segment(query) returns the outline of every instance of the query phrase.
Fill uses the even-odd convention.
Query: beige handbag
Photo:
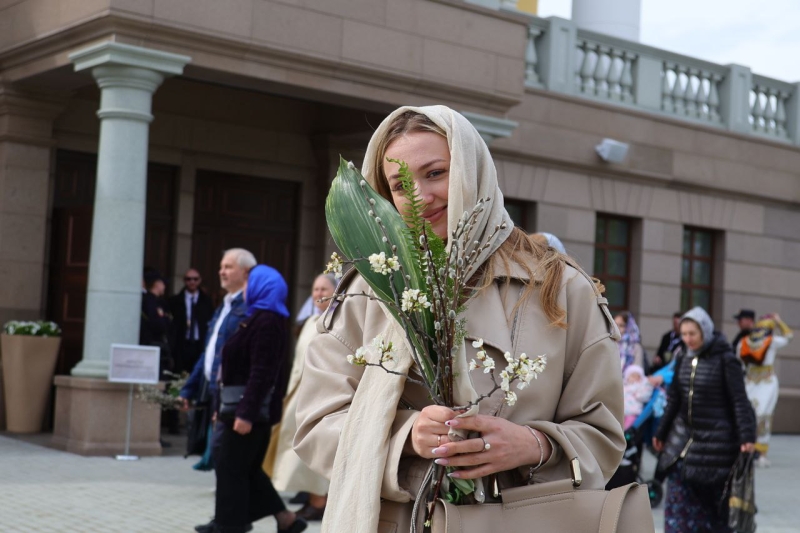
[[[581,477],[577,454],[568,439],[557,439],[567,457],[573,457],[571,462],[572,478],[505,489],[501,493],[502,503],[457,506],[438,499],[432,522],[432,533],[485,533],[501,531],[510,533],[532,531],[542,532],[597,533],[650,533],[655,531],[650,507],[647,487],[635,483],[609,491],[601,490],[579,490]]]
[[[504,490],[502,497],[503,503],[458,506],[438,500],[432,523],[432,533],[487,533],[495,531],[512,532],[536,531],[541,532],[599,533],[642,533],[655,532],[646,486],[635,483],[609,491],[599,490],[576,490],[569,479]]]

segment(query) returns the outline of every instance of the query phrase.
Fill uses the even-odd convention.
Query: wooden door
[[[232,248],[244,248],[251,251],[260,263],[265,263],[275,268],[284,276],[291,290],[294,275],[296,232],[298,221],[300,190],[299,184],[278,180],[242,176],[206,171],[198,171],[195,192],[192,262],[200,271],[206,287],[217,304],[224,295],[219,286],[218,272],[222,251]]]
[[[47,316],[62,327],[62,340],[56,373],[65,374],[81,360],[86,302],[96,168],[96,155],[59,151],[57,155],[54,198],[51,222],[51,237]]]
[[[62,329],[62,342],[56,370],[57,374],[66,374],[81,360],[84,331],[93,210],[97,160],[96,155],[66,151],[57,151],[55,186],[51,227],[50,261],[48,291],[47,318],[58,323]],[[177,169],[169,166],[150,164],[148,168],[148,182],[145,248],[145,264],[159,269],[166,278],[170,276],[172,268]]]

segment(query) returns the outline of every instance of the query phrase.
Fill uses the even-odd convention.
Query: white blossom
[[[514,406],[517,401],[517,395],[515,392],[511,391],[507,391],[506,394],[505,400],[506,404],[510,406]]]
[[[367,351],[366,347],[362,346],[356,350],[355,355],[348,355],[347,360],[351,365],[360,366],[365,366],[367,363],[365,356]]]
[[[324,273],[330,273],[334,274],[337,279],[342,277],[343,259],[335,252],[333,252],[330,257],[331,261],[327,265]]]
[[[397,271],[400,269],[400,265],[399,260],[396,255],[391,257],[387,258],[386,263],[388,267],[392,270]]]
[[[480,348],[482,347],[484,342],[482,338],[472,342],[472,346],[475,348]]]
[[[386,342],[382,335],[378,335],[378,336],[374,338],[371,344],[379,353],[381,362],[388,362],[394,360],[395,350],[392,342]]]
[[[485,350],[480,350],[476,353],[476,358],[477,356],[478,360],[482,361],[486,360],[487,356],[487,354]]]
[[[374,272],[386,275],[393,271],[399,270],[400,266],[399,259],[395,256],[387,258],[385,252],[381,252],[378,254],[373,254],[368,257],[371,269]]]
[[[475,359],[470,360],[469,369],[471,371],[476,369],[479,368],[480,365],[478,363]]]
[[[402,294],[401,303],[401,308],[403,312],[407,312],[418,311],[429,308],[431,305],[427,298],[427,296],[418,289],[413,289],[405,288]]]
[[[489,373],[493,370],[495,369],[495,363],[493,358],[487,357],[483,362],[484,369],[484,373]]]
[[[511,377],[507,370],[503,370],[500,375],[502,380],[501,383],[501,389],[507,393],[510,389],[510,381]]]

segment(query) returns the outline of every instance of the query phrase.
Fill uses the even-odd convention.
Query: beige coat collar
[[[513,352],[512,332],[514,317],[514,307],[520,296],[520,291],[530,279],[525,269],[516,263],[510,263],[507,270],[504,264],[495,257],[493,260],[495,283],[481,291],[469,301],[464,315],[470,327],[466,337],[469,342],[479,339],[483,339],[484,343],[497,349],[502,353]],[[506,284],[507,278],[511,278],[511,284]]]

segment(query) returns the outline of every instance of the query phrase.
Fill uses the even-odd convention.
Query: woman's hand
[[[538,465],[541,459],[542,464],[549,459],[552,451],[549,441],[545,435],[538,432],[541,449],[536,439],[527,426],[521,426],[502,418],[484,415],[477,415],[468,417],[451,419],[446,423],[451,427],[481,433],[482,437],[444,444],[433,450],[436,464],[454,467],[473,467],[451,473],[452,477],[464,479],[474,479],[526,465]],[[485,449],[487,443],[491,446]]]
[[[663,376],[658,375],[660,376],[648,376],[647,379],[652,386],[657,387],[661,385],[664,381],[664,380]]]
[[[235,432],[241,435],[246,435],[251,432],[252,428],[252,423],[237,417],[234,422],[233,429]]]
[[[180,396],[178,398],[179,405],[179,409],[182,411],[188,411],[190,407],[190,403],[188,399]]]
[[[755,450],[755,444],[751,442],[752,443],[745,443],[740,446],[740,451],[743,453],[753,453]]]
[[[653,448],[658,452],[659,452],[663,451],[664,443],[664,442],[660,440],[655,437],[653,437],[652,442]]]
[[[412,428],[409,444],[413,450],[406,450],[426,459],[433,459],[440,456],[434,454],[433,450],[443,444],[451,442],[447,436],[449,431],[449,427],[445,425],[445,422],[454,418],[458,413],[448,408],[441,406],[427,406],[420,413]]]

